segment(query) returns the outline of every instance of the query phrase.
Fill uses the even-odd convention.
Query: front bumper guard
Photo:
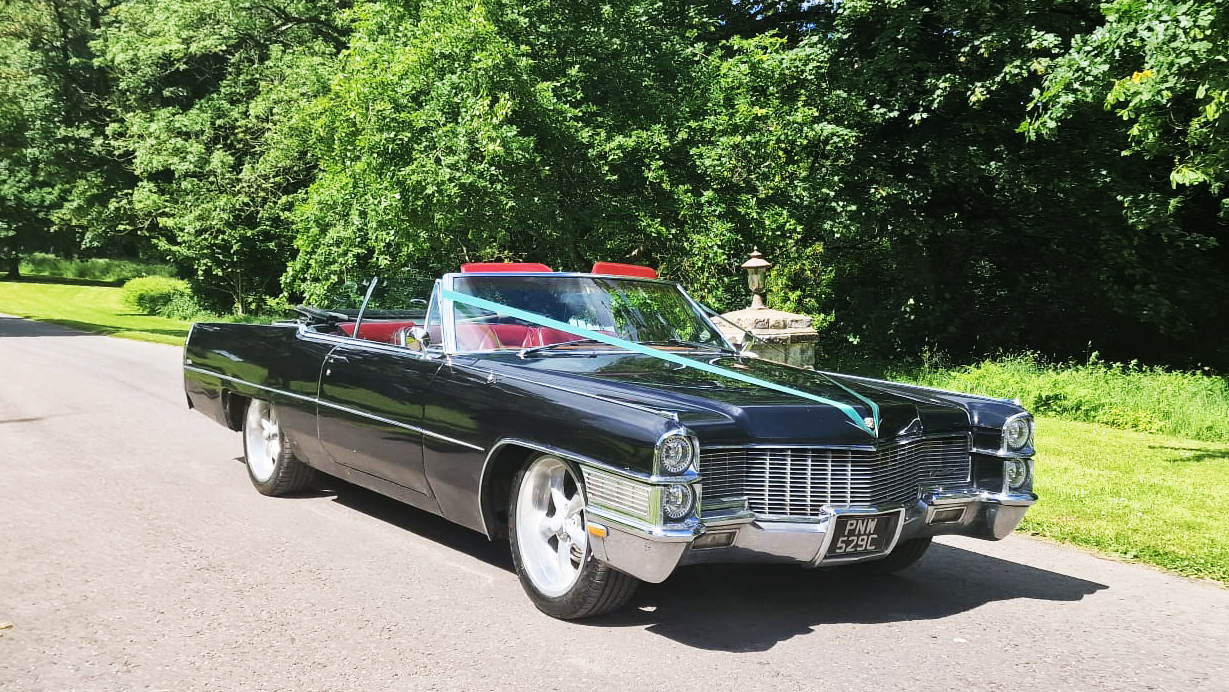
[[[1012,533],[1036,498],[1032,492],[995,493],[973,488],[924,493],[913,505],[887,505],[829,508],[819,517],[770,517],[747,512],[712,514],[679,526],[651,527],[590,506],[588,510],[589,522],[605,529],[605,537],[589,536],[594,557],[628,574],[651,583],[663,582],[680,564],[748,562],[802,564],[813,568],[882,558],[902,540],[946,534],[957,534],[998,541]],[[826,556],[833,520],[843,514],[874,514],[901,512],[897,534],[888,551],[871,557],[833,559]],[[696,539],[710,533],[734,534],[710,547],[695,547]],[[945,517],[943,523],[934,523],[939,512]],[[953,513],[942,510],[963,510],[952,520]]]

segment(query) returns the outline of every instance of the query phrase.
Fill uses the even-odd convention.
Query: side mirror
[[[393,343],[414,351],[421,351],[429,345],[430,338],[426,329],[420,326],[413,326],[411,327],[404,327],[395,331],[392,339]]]
[[[430,338],[428,330],[424,327],[420,326],[413,326],[408,331],[405,346],[413,350],[421,351],[430,345]]]

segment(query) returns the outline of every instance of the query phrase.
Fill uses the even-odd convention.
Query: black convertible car
[[[517,574],[536,607],[557,618],[578,618],[606,612],[626,604],[640,580],[660,583],[682,564],[710,562],[779,562],[889,573],[918,561],[936,535],[953,533],[998,540],[1011,533],[1033,502],[1033,418],[1011,401],[789,367],[736,351],[687,292],[644,267],[599,262],[590,273],[558,273],[537,264],[470,264],[437,280],[374,279],[332,305],[299,308],[301,320],[273,325],[195,324],[185,346],[185,385],[189,406],[242,434],[249,475],[260,493],[278,495],[302,491],[319,471],[374,490],[488,535],[509,540]]]

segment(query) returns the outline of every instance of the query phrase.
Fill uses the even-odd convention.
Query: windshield
[[[630,279],[577,276],[466,276],[456,278],[454,286],[456,291],[581,328],[639,343],[665,347],[727,349],[728,345],[694,307],[679,287],[671,283]],[[534,324],[502,312],[453,303],[458,350],[491,350],[533,348],[580,339],[578,335]]]

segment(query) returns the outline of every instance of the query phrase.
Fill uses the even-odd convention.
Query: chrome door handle
[[[330,355],[327,359],[331,362],[344,363],[348,363],[349,361],[347,357],[338,355]]]

